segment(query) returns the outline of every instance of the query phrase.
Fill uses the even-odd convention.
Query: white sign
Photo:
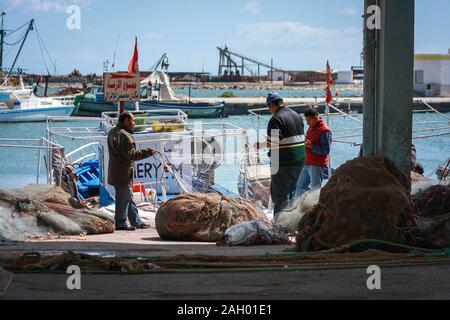
[[[119,73],[104,73],[104,100],[108,102],[140,102],[140,75],[137,73]]]

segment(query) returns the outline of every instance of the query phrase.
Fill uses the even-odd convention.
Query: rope
[[[5,34],[5,38],[9,36],[10,36],[26,26],[28,26],[30,24],[31,20],[27,22],[21,26],[7,34],[6,36]]]
[[[22,42],[25,37],[26,31],[27,30],[25,30],[18,40],[14,43],[9,43],[5,41],[4,40],[4,44],[8,45],[9,46],[15,46],[21,42]]]
[[[304,264],[286,265],[286,262],[280,261],[280,264],[274,266],[269,264],[246,264],[240,263],[214,264],[213,261],[209,263],[194,262],[190,263],[189,262],[179,263],[180,269],[160,269],[130,272],[126,274],[192,274],[199,273],[206,274],[256,272],[309,272],[339,270],[366,269],[369,263],[358,262],[354,263],[331,263],[327,265],[309,264]],[[445,257],[435,256],[426,260],[409,259],[404,262],[400,262],[394,259],[391,262],[387,261],[371,261],[370,264],[375,264],[383,268],[407,268],[431,266],[444,265],[450,265],[450,259]],[[119,259],[126,261],[138,260],[142,263],[147,263],[170,262],[178,257],[155,257],[143,259],[140,257],[125,257]],[[14,270],[15,273],[26,274],[61,274],[66,271],[48,270],[30,271]],[[87,271],[83,274],[123,274],[123,272],[117,271]],[[278,257],[289,257],[289,255],[272,255],[259,256],[262,257],[270,257],[273,262]],[[297,257],[312,257],[325,253],[320,251],[319,253],[299,255]],[[190,256],[182,256],[185,262]],[[107,261],[112,259],[104,259]]]
[[[34,25],[38,39],[42,44],[44,48],[46,53],[47,53],[48,58],[54,68],[55,72],[55,75],[59,75],[58,74],[57,70],[56,65],[51,58],[51,57],[47,48],[45,44],[45,43],[40,35],[39,31],[36,24]],[[42,55],[45,64],[45,60],[43,54]],[[48,72],[48,69],[46,65],[47,70]]]
[[[41,52],[41,56],[48,75],[50,74],[46,60],[44,56],[44,54],[43,50],[42,45],[38,36],[37,36],[39,47]],[[37,31],[36,29],[36,34],[38,34]]]

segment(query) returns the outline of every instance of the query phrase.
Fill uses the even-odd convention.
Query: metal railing
[[[42,162],[42,158],[43,154],[46,154],[45,163],[46,172],[47,176],[47,184],[52,184],[54,175],[53,176],[52,159],[54,151],[61,153],[59,154],[64,154],[65,147],[52,142],[45,138],[37,139],[28,139],[6,138],[0,138],[0,148],[24,149],[33,150],[38,150],[38,155],[36,161],[36,184],[40,184],[40,178]],[[59,180],[59,185],[61,182]],[[25,142],[26,144],[22,144]]]
[[[450,116],[442,113],[425,101],[417,100],[416,102],[421,103],[427,107],[427,110],[417,110],[412,112],[417,113],[434,113],[447,120],[437,121],[422,121],[413,123],[416,125],[430,125],[430,127],[424,128],[418,128],[413,130],[413,140],[426,139],[445,136],[450,136]],[[361,139],[363,135],[362,131],[364,127],[360,125],[363,124],[363,120],[356,117],[341,110],[335,105],[324,103],[325,107],[325,113],[320,115],[330,124],[330,119],[337,117],[344,117],[358,123],[358,127],[338,130],[333,130],[334,133],[350,133],[347,135],[337,135],[333,137],[333,142],[347,144],[354,147],[361,147],[362,143],[347,140],[353,138]],[[268,123],[271,119],[258,113],[263,112],[267,112],[269,108],[261,108],[249,110],[250,115],[257,117],[257,140],[260,142],[261,121]],[[348,110],[351,111],[352,101],[344,101],[347,105]],[[296,105],[287,107],[292,108],[303,106],[310,106],[308,105]],[[247,151],[241,159],[241,162],[246,154],[248,159],[250,151]],[[248,190],[248,181],[244,181],[245,186],[245,190]],[[331,177],[331,156],[330,158],[329,176]],[[432,127],[432,125],[438,125],[438,124],[443,126],[436,127]],[[317,107],[318,103],[316,98],[315,106]],[[243,172],[241,167],[241,169],[241,175]],[[332,109],[334,112],[330,112]]]

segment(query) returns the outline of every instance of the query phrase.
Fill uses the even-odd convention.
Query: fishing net
[[[156,216],[156,227],[160,237],[165,240],[204,242],[217,242],[231,226],[244,222],[256,220],[264,222],[270,225],[269,219],[250,202],[242,199],[234,198],[213,193],[206,194],[196,193],[181,195],[161,206]]]
[[[66,192],[72,196],[80,201],[78,191],[77,183],[79,179],[75,168],[65,156],[63,151],[59,150],[52,150],[52,165],[54,176],[54,183],[62,188]]]
[[[110,272],[131,273],[144,272],[159,269],[159,267],[149,262],[140,262],[136,260],[114,258],[108,259],[104,259],[97,257],[84,254],[76,254],[71,252],[67,252],[59,255],[47,256],[42,257],[39,253],[27,255],[21,257],[10,261],[0,261],[0,265],[4,268],[11,271],[29,272],[32,271],[54,271],[66,272],[69,267],[75,265],[79,267],[84,272]]]
[[[425,241],[425,246],[438,249],[446,248],[450,248],[450,186],[437,185],[429,188],[422,192],[420,192],[413,196],[414,213],[418,228]]]
[[[49,234],[60,235],[101,234],[114,232],[114,219],[101,212],[84,208],[80,208],[78,203],[68,194],[58,187],[47,185],[29,185],[22,189],[4,190],[0,190],[0,238],[10,241],[22,241],[34,237],[41,237]]]
[[[247,246],[256,245],[291,245],[292,243],[289,237],[281,229],[275,228],[267,224],[260,221],[251,221],[249,222],[244,222],[230,227],[222,238],[217,243],[218,246],[238,246],[243,245]]]
[[[374,156],[361,158],[348,162],[339,168],[326,186],[322,189],[318,205],[301,219],[297,239],[297,251],[319,251],[339,247],[356,241],[368,239],[387,241],[397,243],[407,243],[414,224],[407,177],[397,170],[392,162],[381,157]]]
[[[278,214],[275,221],[275,225],[279,228],[283,229],[287,232],[291,234],[295,233],[298,229],[298,225],[303,217],[318,204],[321,190],[317,189],[306,193],[293,205],[285,209]]]

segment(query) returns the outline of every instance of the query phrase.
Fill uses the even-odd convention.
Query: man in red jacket
[[[297,199],[298,198],[308,191],[321,188],[323,180],[323,170],[329,166],[329,155],[331,150],[332,140],[332,132],[328,126],[320,117],[320,115],[317,109],[310,109],[305,114],[306,120],[309,126],[305,143],[306,143],[306,164],[298,181],[296,195]]]

